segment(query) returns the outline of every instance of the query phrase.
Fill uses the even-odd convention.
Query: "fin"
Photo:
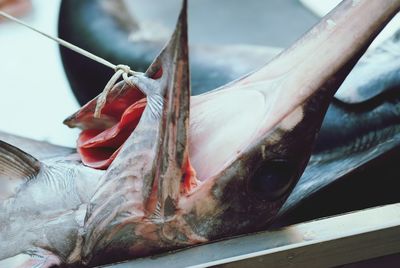
[[[16,193],[19,187],[27,181],[35,177],[39,173],[41,164],[39,161],[30,155],[11,145],[0,140],[0,199],[6,199]]]
[[[391,151],[400,146],[400,132],[390,139],[364,151],[344,155],[344,157],[327,159],[322,158],[317,155],[312,156],[308,165],[296,186],[290,195],[279,213],[279,218],[291,211],[318,192],[324,189],[333,183],[336,183],[341,180],[347,178],[356,172],[367,166],[371,161],[379,158],[383,158],[390,154]]]
[[[56,157],[67,156],[72,154],[76,152],[75,149],[56,145],[46,142],[33,140],[33,139],[23,137],[7,133],[0,131],[0,140],[7,143],[19,148],[29,154],[30,154],[36,158],[41,161],[45,159]]]
[[[61,263],[58,257],[52,253],[41,249],[37,249],[39,250],[30,251],[26,253],[17,255],[6,259],[0,260],[0,267],[5,267],[26,268],[43,268],[58,267]]]

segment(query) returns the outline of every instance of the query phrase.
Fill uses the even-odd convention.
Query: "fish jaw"
[[[247,144],[238,155],[230,159],[220,167],[220,171],[214,175],[207,174],[208,178],[203,180],[201,184],[186,196],[182,197],[180,204],[185,216],[186,224],[190,225],[198,234],[211,240],[265,229],[273,220],[301,175],[311,154],[312,147],[322,121],[324,112],[329,104],[329,98],[322,98],[318,93],[296,110],[271,131],[255,138],[253,143]],[[193,166],[196,170],[196,159],[192,159]],[[213,155],[208,157],[213,163]],[[199,177],[205,173],[199,172]]]
[[[200,148],[198,152],[191,152],[192,162],[198,174],[199,179],[208,178],[202,186],[210,184],[203,193],[201,189],[194,193],[192,209],[188,210],[198,219],[204,218],[204,224],[207,224],[208,215],[223,215],[220,227],[212,225],[202,231],[210,234],[211,239],[233,234],[265,227],[274,218],[274,214],[284,202],[304,170],[310,156],[312,148],[328,106],[334,94],[354,65],[380,30],[399,10],[400,1],[391,1],[386,4],[379,14],[373,12],[381,5],[381,1],[344,1],[339,6],[293,46],[263,68],[219,90],[197,97],[196,106],[192,109],[191,148]],[[196,127],[223,121],[218,119],[218,113],[203,120],[201,115],[206,113],[208,102],[212,103],[217,98],[224,99],[223,95],[230,95],[243,93],[234,106],[240,108],[242,97],[252,91],[257,91],[261,99],[273,99],[267,109],[261,109],[260,128],[254,127],[246,143],[223,155],[216,150],[215,156],[209,154],[207,163],[202,165],[205,154],[200,151],[209,143],[218,144],[214,137],[220,137],[218,131],[209,130],[205,131],[209,138],[205,139],[206,135],[200,134]],[[197,213],[198,207],[197,202],[205,202],[206,197],[210,200],[205,203],[214,203],[218,208],[210,207],[210,211]],[[366,18],[367,22],[355,21],[348,18],[356,16]],[[260,220],[249,220],[248,214],[260,215]],[[247,122],[243,121],[236,124],[245,126]],[[258,100],[254,98],[252,105],[256,106]],[[367,19],[372,12],[375,17]],[[226,98],[232,104],[233,98]],[[214,167],[213,162],[219,163]],[[220,128],[225,129],[223,123]],[[236,111],[230,114],[234,116]]]
[[[146,95],[147,103],[137,126],[101,179],[99,188],[93,197],[87,214],[85,228],[85,244],[82,251],[83,262],[94,265],[112,261],[113,256],[140,256],[207,241],[193,232],[184,224],[178,211],[179,198],[196,179],[190,164],[188,154],[188,140],[190,97],[190,86],[187,37],[186,1],[183,1],[183,7],[175,32],[167,45],[156,59],[145,75],[132,77],[131,82]]]

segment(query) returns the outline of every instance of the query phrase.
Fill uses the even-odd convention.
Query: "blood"
[[[190,161],[189,157],[187,157],[187,159],[184,170],[184,178],[182,186],[182,192],[184,193],[188,193],[198,185],[198,181],[196,177],[196,173],[195,170],[191,164]]]

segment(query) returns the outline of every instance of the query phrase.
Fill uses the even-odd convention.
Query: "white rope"
[[[112,90],[114,86],[121,76],[128,85],[133,86],[131,81],[129,79],[129,75],[136,75],[141,74],[130,69],[130,67],[126,65],[116,65],[92,53],[74,45],[60,38],[52,36],[42,31],[37,29],[14,17],[0,10],[0,16],[17,23],[41,35],[46,37],[71,50],[88,58],[106,66],[114,70],[115,74],[111,78],[105,87],[102,93],[98,98],[94,114],[94,117],[100,117],[102,109],[105,106],[107,97]]]
[[[129,66],[123,65],[118,65],[117,67],[116,65],[116,70],[115,74],[114,74],[106,85],[103,91],[99,96],[97,100],[97,102],[94,113],[94,117],[96,118],[100,118],[102,110],[104,107],[106,103],[108,95],[109,95],[114,87],[114,86],[121,76],[122,75],[125,82],[126,83],[132,87],[133,86],[134,86],[132,82],[129,79],[128,75],[128,71],[130,70]]]

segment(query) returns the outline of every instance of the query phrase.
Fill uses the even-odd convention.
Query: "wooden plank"
[[[149,258],[145,258],[115,265],[109,267],[118,268],[131,267],[135,264],[139,267],[208,267],[212,266],[231,267],[330,267],[359,261],[396,253],[400,253],[400,204],[394,204],[385,206],[299,224],[276,230],[268,231],[230,239]]]
[[[246,259],[231,262],[218,266],[220,267],[228,267],[233,268],[238,267],[272,267],[276,268],[283,267],[331,267],[360,261],[392,254],[400,252],[400,227],[393,227],[386,229],[342,238],[313,244],[308,244],[303,246],[291,248],[258,256],[242,256]]]

